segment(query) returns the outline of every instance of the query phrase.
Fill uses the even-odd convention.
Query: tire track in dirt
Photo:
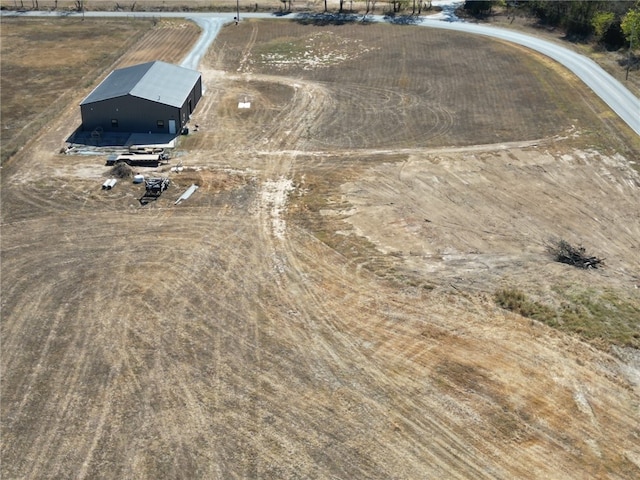
[[[296,308],[283,293],[286,289],[288,272],[291,268],[287,248],[288,227],[284,219],[289,194],[293,191],[296,160],[295,156],[281,155],[275,151],[266,158],[261,176],[254,212],[260,226],[259,244],[264,251],[261,269],[274,281],[263,285],[260,297],[260,308],[265,318],[253,324],[257,344],[273,345],[274,341],[293,354],[296,362],[308,363],[308,359],[294,354],[300,339],[293,333],[302,320]],[[306,142],[304,132],[311,122],[319,121],[327,108],[327,102],[323,102],[322,88],[310,82],[292,81],[288,79],[259,76],[262,81],[268,79],[291,86],[294,90],[293,97],[284,109],[280,111],[266,132],[262,132],[261,137],[276,148],[283,147],[302,149]],[[289,449],[294,448],[290,441],[301,434],[292,432],[289,440],[284,432],[276,432],[261,419],[290,414],[265,411],[257,404],[251,408],[262,414],[255,421],[263,426],[255,432],[255,448],[259,451],[269,444],[289,444]],[[278,381],[268,369],[262,367],[263,362],[273,365],[274,360],[268,352],[273,351],[269,348],[263,356],[261,348],[256,348],[256,360],[261,367],[257,383],[264,385],[278,385]],[[253,465],[256,471],[268,476],[270,466],[263,461]],[[284,359],[277,362],[287,369],[299,368],[290,364],[291,353]],[[302,469],[295,460],[296,469]]]
[[[372,277],[360,280],[356,290],[349,271],[345,273],[342,267],[328,267],[327,259],[334,256],[333,252],[313,253],[315,249],[326,250],[325,246],[309,236],[305,239],[316,244],[314,249],[289,238],[299,232],[292,232],[287,238],[287,268],[276,297],[285,303],[284,308],[294,313],[296,322],[288,321],[289,329],[281,323],[279,333],[290,337],[294,345],[314,345],[313,351],[300,352],[300,360],[305,362],[305,369],[321,373],[323,383],[338,391],[349,384],[349,378],[357,380],[361,397],[353,400],[370,405],[372,418],[388,416],[387,407],[373,400],[380,397],[380,386],[385,385],[398,394],[394,419],[408,429],[416,442],[425,434],[439,439],[424,452],[432,466],[439,466],[443,471],[455,464],[465,472],[475,471],[478,478],[492,478],[483,471],[482,465],[474,461],[459,433],[446,426],[447,420],[431,421],[426,417],[420,421],[410,417],[405,417],[399,412],[420,410],[429,411],[433,408],[416,399],[410,406],[401,400],[405,378],[395,377],[398,383],[391,387],[394,376],[390,376],[389,365],[404,364],[410,355],[394,353],[394,361],[379,363],[370,357],[388,350],[382,346],[387,342],[390,352],[402,352],[402,348],[393,347],[393,342],[383,340],[399,334],[398,340],[410,337],[394,316],[413,318],[410,314],[401,312],[398,305],[366,309],[369,316],[365,325],[358,320],[363,316],[357,312],[354,302],[373,302],[372,293],[380,289]],[[374,342],[381,346],[373,350],[363,346]],[[380,314],[390,316],[384,322]],[[377,428],[360,424],[360,428]],[[337,317],[335,312],[340,312],[345,316]],[[341,292],[336,297],[330,291]],[[379,329],[374,324],[383,321]],[[366,375],[360,368],[366,366]],[[461,452],[468,453],[461,459]]]
[[[314,82],[291,78],[268,75],[251,74],[240,78],[249,84],[254,81],[274,83],[290,87],[293,92],[291,99],[274,115],[269,115],[269,121],[261,131],[253,131],[247,134],[243,147],[249,146],[251,153],[259,147],[280,152],[287,150],[301,142],[306,145],[309,141],[309,133],[318,125],[322,124],[333,112],[336,102],[331,93],[324,85]],[[239,78],[232,76],[228,79],[233,80]]]
[[[392,159],[396,156],[431,155],[481,152],[490,151],[506,151],[513,148],[524,148],[551,145],[558,137],[548,137],[546,138],[524,141],[493,143],[495,144],[481,144],[457,147],[441,147],[389,148],[365,148],[343,149],[336,151],[328,149],[324,150],[307,149],[303,151],[297,150],[280,150],[278,154],[296,156],[303,155],[315,161],[317,165],[330,164],[340,158],[349,157],[388,156]],[[268,155],[272,152],[266,149],[253,152],[258,155]],[[344,164],[334,165],[333,169],[338,169]]]
[[[26,389],[31,392],[29,411],[31,415],[35,406],[40,405],[37,409],[46,418],[56,418],[60,420],[53,426],[54,432],[63,429],[70,411],[76,408],[74,398],[70,393],[79,388],[79,378],[87,376],[85,370],[92,363],[84,360],[96,350],[90,344],[95,332],[95,324],[70,323],[66,320],[71,317],[79,320],[87,318],[95,318],[95,312],[92,308],[93,302],[79,291],[74,297],[66,298],[60,309],[60,316],[55,328],[49,331],[45,347],[40,354],[40,361],[49,366],[56,365],[57,369],[34,370]],[[38,430],[27,455],[34,476],[38,476],[37,472],[48,459],[57,456],[55,452],[61,445],[55,440],[58,435],[48,431],[52,426],[44,422]],[[54,290],[68,290],[66,280],[52,285],[44,290],[46,294],[44,302],[37,305],[39,311],[51,310],[50,302],[60,301]],[[43,398],[39,385],[43,382],[60,386],[56,393]],[[56,259],[49,256],[48,261],[58,268]],[[68,268],[78,269],[77,262],[70,262]],[[29,331],[33,331],[33,326],[24,326]],[[15,413],[19,415],[23,414],[24,408]],[[56,405],[55,411],[51,410],[50,405]]]
[[[226,287],[215,294],[217,301],[209,298],[208,302],[213,304],[212,318],[228,319],[212,330],[212,342],[216,350],[213,354],[213,360],[217,363],[213,368],[211,380],[216,387],[210,400],[205,406],[208,411],[224,411],[228,406],[230,395],[229,389],[245,388],[244,384],[251,386],[241,394],[244,412],[258,412],[255,403],[256,393],[259,383],[257,379],[261,371],[260,356],[261,347],[257,321],[259,313],[254,303],[259,294],[263,269],[260,264],[265,262],[262,254],[255,251],[254,241],[256,237],[254,221],[249,219],[246,223],[240,224],[233,235],[227,235],[227,239],[218,239],[219,246],[211,246],[219,251],[219,267],[223,269],[215,283]],[[250,453],[252,442],[242,429],[234,433],[226,432],[227,440],[220,438],[215,442],[220,442],[221,456],[216,463],[227,469],[234,463],[246,467],[245,477],[255,477],[255,455]],[[227,456],[230,450],[224,446],[233,442],[233,438],[244,445],[239,450],[246,457],[242,460]],[[205,278],[212,266],[205,262],[195,262]],[[216,225],[212,233],[220,230],[221,225]],[[225,226],[224,232],[234,231]],[[192,285],[184,290],[190,291],[194,288]],[[167,425],[168,431],[176,426]],[[237,375],[242,375],[242,380],[237,379]],[[192,298],[191,292],[187,297]],[[176,381],[180,381],[176,375]]]
[[[271,244],[275,255],[281,263],[277,270],[282,278],[276,284],[279,288],[273,295],[285,303],[284,308],[289,312],[289,318],[296,318],[296,327],[287,329],[281,324],[279,334],[291,337],[290,343],[304,345],[315,344],[314,354],[311,358],[308,351],[301,357],[309,370],[318,370],[320,365],[328,363],[335,366],[327,368],[329,372],[346,368],[356,370],[358,361],[357,347],[349,337],[341,334],[339,329],[334,326],[327,331],[327,320],[333,318],[333,310],[327,307],[322,295],[315,292],[307,286],[309,273],[308,268],[313,265],[311,269],[316,275],[326,268],[325,264],[317,265],[315,259],[320,258],[327,259],[324,255],[305,255],[306,250],[298,250],[292,240],[290,231],[280,231],[274,234],[269,221],[271,214],[261,222],[266,225],[262,244]],[[267,163],[271,166],[269,174],[272,178],[279,174],[281,183],[292,177],[296,162],[294,153],[290,158],[282,159],[278,156],[273,161]],[[441,460],[442,456],[447,457],[449,450],[443,449],[433,456],[433,461],[442,463],[443,469],[447,463]],[[346,288],[332,271],[327,277],[343,292]],[[268,212],[273,202],[267,202],[263,210]],[[306,333],[300,338],[300,321]],[[386,372],[379,371],[380,378],[386,377]],[[346,367],[343,363],[346,357],[350,359]],[[323,347],[317,343],[322,340],[326,342]],[[370,291],[365,287],[359,294]],[[361,358],[362,363],[367,363],[367,359]],[[323,319],[320,324],[314,319]],[[287,124],[278,121],[278,125]],[[473,469],[468,463],[467,469]],[[480,471],[480,466],[474,469]]]
[[[100,440],[102,439],[103,432],[111,412],[113,401],[113,391],[112,382],[110,381],[102,400],[102,407],[98,419],[94,434],[87,452],[84,456],[84,460],[77,476],[78,479],[82,480],[86,477],[89,464],[93,459]]]
[[[252,49],[255,44],[258,34],[258,24],[252,22],[251,27],[251,33],[248,39],[246,44],[243,49],[237,70],[238,73],[240,73],[251,68],[247,64],[250,59]]]
[[[135,262],[137,268],[153,271],[163,271],[163,275],[169,274],[178,279],[178,283],[167,287],[172,290],[175,289],[189,291],[197,290],[199,280],[196,275],[189,283],[184,283],[179,280],[183,277],[176,272],[172,274],[171,272],[166,272],[166,268],[162,269],[166,264],[162,257],[158,257],[150,262],[145,261],[145,256],[144,252],[148,252],[153,251],[153,240],[147,242],[143,242],[135,247],[134,251],[130,252]],[[109,290],[109,285],[101,285],[101,288],[105,288],[110,292],[106,295],[102,294],[93,302],[97,305],[108,305],[110,296],[120,296],[123,298],[131,298],[131,294],[125,290],[132,285],[120,285],[117,290]],[[110,278],[127,278],[131,276],[131,269],[126,267],[131,265],[131,263],[124,263],[120,264],[111,262],[109,272]],[[117,351],[113,352],[113,357],[112,362],[117,365],[122,363],[125,367],[125,374],[128,364],[136,363],[136,359],[131,357],[132,353],[131,350],[125,348],[124,350],[118,353]],[[44,460],[47,455],[51,457],[57,457],[52,452],[47,450],[47,445],[42,444],[38,444],[38,447],[42,453],[35,458],[33,463],[34,473]],[[194,257],[190,249],[173,248],[169,251],[175,260],[179,260],[181,255],[185,254],[189,257]],[[239,271],[242,270],[236,267],[244,261],[246,257],[241,251],[230,265],[230,271]],[[90,349],[86,349],[79,354],[79,358],[75,367],[78,373],[86,361]],[[155,303],[142,300],[135,303],[144,310],[153,309]],[[170,384],[180,380],[178,375],[174,376],[171,375],[163,379],[160,383],[164,382]],[[99,257],[95,264],[91,263],[85,266],[90,269],[100,269],[100,260],[104,261],[104,258]],[[225,340],[220,340],[222,334],[218,334],[218,340],[214,340],[219,345],[226,343],[229,339],[236,338],[236,336],[225,336]],[[254,349],[253,341],[250,339],[242,341],[242,337],[238,337],[241,345],[248,345]],[[107,242],[113,239],[106,236],[101,235],[95,240],[100,243],[104,241]],[[241,293],[241,297],[255,297],[255,292],[246,291]],[[212,314],[220,308],[214,302],[208,310]],[[201,265],[201,268],[207,268],[207,262],[196,261],[191,263],[193,265]],[[88,249],[92,248],[92,241],[83,235],[81,236],[85,238],[86,246]],[[224,284],[234,284],[241,285],[241,282],[236,279]],[[60,268],[52,258],[52,268]],[[113,247],[117,249],[122,245],[111,242]],[[158,340],[154,340],[153,336],[148,339],[153,343],[157,344]],[[46,435],[43,437],[56,438],[58,435]],[[55,401],[59,404],[65,403],[61,398]],[[162,297],[164,288],[156,293]],[[111,399],[112,404],[118,404],[117,399]],[[38,309],[46,308],[46,305],[38,305]],[[149,221],[155,224],[156,219],[152,217]],[[179,242],[180,237],[176,235],[175,242]],[[122,345],[123,347],[131,343],[125,341]],[[164,228],[171,225],[164,221]],[[55,337],[56,333],[54,329],[50,334]],[[71,387],[69,391],[70,396],[74,393]],[[26,267],[35,271],[37,267]],[[86,466],[84,471],[92,472]],[[93,336],[90,329],[88,338]],[[48,364],[51,364],[51,359],[46,359]],[[86,332],[86,328],[77,330]],[[95,437],[91,444],[95,444],[96,440]],[[162,345],[158,344],[158,348],[162,349]],[[51,445],[55,445],[55,439],[51,441],[53,442]],[[144,228],[139,233],[143,235]],[[172,292],[166,291],[167,296]],[[238,298],[238,295],[233,295],[234,298]],[[190,294],[190,298],[193,298],[193,294]],[[234,302],[230,298],[229,303]],[[206,294],[203,290],[202,296]],[[45,349],[43,355],[47,354]],[[222,302],[227,302],[223,298]],[[118,366],[117,370],[122,370]],[[143,296],[146,296],[143,290]],[[229,354],[224,356],[228,358]],[[126,248],[124,244],[122,248]],[[133,378],[137,378],[134,374]],[[107,397],[111,394],[107,393]],[[134,391],[139,389],[134,388]],[[159,428],[160,432],[163,429]],[[24,330],[29,329],[25,327]]]
[[[377,131],[387,126],[386,134],[377,142],[389,147],[411,144],[425,144],[446,133],[452,128],[454,117],[447,109],[438,104],[436,95],[429,90],[419,93],[404,92],[388,88],[366,86],[352,83],[342,84],[330,94],[336,109],[328,120],[320,123],[322,131],[312,132],[317,139],[331,139],[315,142],[336,148],[375,148],[375,140],[371,138],[370,131]],[[344,130],[341,119],[346,115],[352,120],[348,130]]]

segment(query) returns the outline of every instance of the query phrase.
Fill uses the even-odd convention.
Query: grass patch
[[[525,317],[541,321],[548,324],[553,325],[557,316],[555,310],[543,304],[528,299],[524,293],[518,290],[510,289],[505,289],[497,291],[494,297],[497,304],[502,308],[518,314]]]
[[[273,40],[265,44],[256,46],[254,50],[257,55],[268,55],[270,54],[282,56],[296,56],[302,53],[306,50],[304,39],[289,37],[285,37]]]
[[[612,291],[599,292],[590,289],[578,291],[556,288],[556,292],[561,298],[560,306],[551,306],[528,298],[524,292],[514,289],[503,289],[496,292],[494,298],[496,304],[503,308],[528,318],[534,319],[565,332],[577,334],[588,341],[602,347],[613,345],[627,347],[640,348],[640,306],[638,301],[627,299]]]

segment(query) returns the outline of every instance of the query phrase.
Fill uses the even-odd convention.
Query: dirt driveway
[[[492,297],[498,287],[518,288],[538,301],[560,308],[570,294],[609,299],[609,307],[639,308],[640,177],[637,170],[638,140],[617,132],[618,121],[571,76],[521,49],[471,36],[379,25],[307,26],[294,23],[249,21],[223,29],[201,68],[206,92],[191,122],[199,129],[181,140],[173,161],[182,160],[183,172],[144,172],[170,176],[173,185],[154,204],[139,205],[140,187],[124,181],[106,193],[99,188],[108,173],[101,157],[58,154],[60,140],[79,119],[74,105],[2,170],[2,478],[505,478],[636,478],[640,473],[638,414],[640,379],[637,349],[597,343],[498,308]],[[583,244],[607,260],[604,270],[582,271],[550,261],[543,243],[553,235]],[[173,203],[192,182],[201,187],[187,202]]]

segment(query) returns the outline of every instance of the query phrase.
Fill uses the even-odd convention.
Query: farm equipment
[[[156,178],[147,178],[145,181],[146,195],[151,196],[155,196],[157,197],[161,195],[161,193],[167,189],[170,183],[169,179],[165,177],[158,177]]]
[[[145,193],[139,200],[143,206],[151,201],[155,200],[168,188],[170,184],[170,180],[165,177],[154,177],[145,179]]]

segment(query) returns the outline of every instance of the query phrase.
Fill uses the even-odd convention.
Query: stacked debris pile
[[[113,177],[121,179],[125,179],[131,177],[133,172],[131,167],[125,163],[117,163],[111,168],[110,172]]]
[[[594,268],[594,269],[604,264],[604,260],[595,256],[588,255],[584,247],[580,246],[573,246],[563,239],[550,241],[546,246],[547,252],[551,254],[555,261],[585,269]]]

